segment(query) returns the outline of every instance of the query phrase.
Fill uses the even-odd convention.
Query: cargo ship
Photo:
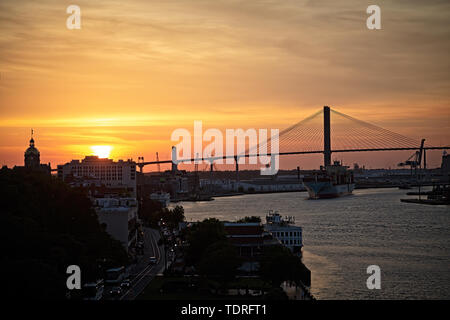
[[[321,166],[320,170],[313,175],[303,179],[303,183],[308,192],[311,199],[332,198],[352,194],[355,186],[354,182],[353,171],[348,169],[348,166],[344,166],[338,161],[334,161],[334,163],[325,167]]]

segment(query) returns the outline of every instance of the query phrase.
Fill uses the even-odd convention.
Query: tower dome
[[[29,146],[26,150],[24,155],[25,157],[25,167],[28,168],[38,168],[40,165],[40,153],[36,147],[35,146],[35,142],[33,138],[33,129],[32,131],[32,135],[30,141]]]

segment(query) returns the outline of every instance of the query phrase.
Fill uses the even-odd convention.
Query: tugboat
[[[412,203],[426,204],[433,205],[450,205],[450,184],[446,184],[442,184],[434,185],[432,191],[421,193],[414,193],[419,195],[418,199],[401,199],[401,202]],[[427,195],[427,200],[420,197],[421,194],[423,195]]]
[[[310,199],[332,198],[352,194],[355,187],[353,174],[353,170],[348,170],[349,166],[344,166],[338,161],[334,161],[334,163],[325,167],[321,166],[319,171],[312,176],[303,179],[303,183],[309,194]]]

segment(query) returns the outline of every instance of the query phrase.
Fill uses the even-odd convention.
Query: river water
[[[390,189],[355,190],[353,195],[334,199],[318,200],[308,200],[305,192],[245,195],[219,198],[209,202],[182,202],[187,221],[196,221],[211,217],[221,220],[233,221],[244,216],[260,216],[264,222],[269,209],[278,210],[280,214],[294,216],[297,225],[303,226],[303,261],[312,273],[311,292],[319,299],[450,299],[450,207],[401,203],[400,198],[406,198],[404,190]],[[381,269],[381,290],[368,290],[365,282],[369,276],[366,272],[368,265],[378,265]]]

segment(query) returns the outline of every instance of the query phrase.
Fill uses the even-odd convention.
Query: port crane
[[[399,167],[410,166],[411,172],[411,176],[412,174],[413,168],[417,173],[417,168],[421,168],[422,160],[423,157],[424,165],[425,170],[426,168],[426,150],[424,149],[424,145],[425,139],[422,139],[420,149],[414,153],[405,161],[398,164]]]

